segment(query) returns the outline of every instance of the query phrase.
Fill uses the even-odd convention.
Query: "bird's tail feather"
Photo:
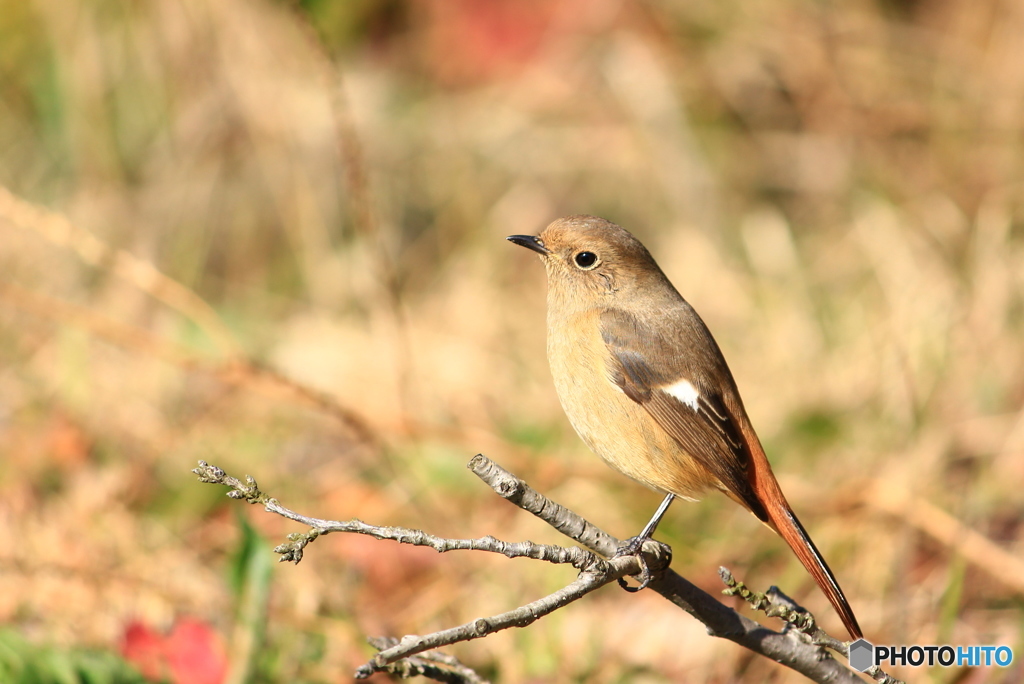
[[[755,436],[752,451],[752,466],[749,473],[753,489],[767,516],[766,523],[784,539],[829,600],[853,639],[860,639],[863,634],[850,605],[830,568],[789,505],[776,480],[765,455]]]
[[[864,635],[846,598],[833,573],[796,516],[787,505],[782,511],[773,506],[766,506],[771,526],[787,543],[829,600],[853,639],[859,639]]]

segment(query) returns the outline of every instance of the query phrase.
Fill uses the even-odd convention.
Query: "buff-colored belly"
[[[643,407],[629,398],[613,382],[605,360],[606,348],[596,321],[583,320],[588,314],[581,314],[575,318],[549,322],[548,355],[555,386],[562,407],[577,433],[590,448],[611,466],[631,478],[658,491],[692,499],[714,483],[714,478],[690,456],[682,451],[677,443],[655,423]],[[569,331],[593,331],[585,335],[565,334]]]

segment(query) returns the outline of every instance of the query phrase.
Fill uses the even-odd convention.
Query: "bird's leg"
[[[642,548],[645,542],[651,539],[658,525],[664,516],[675,497],[674,494],[669,493],[660,504],[654,515],[639,535],[624,541],[615,553],[614,558],[625,556],[636,556],[642,569],[639,576],[640,585],[634,588],[627,585],[623,577],[618,580],[619,585],[628,592],[637,592],[647,587],[653,578],[642,552]]]
[[[661,503],[653,516],[642,531],[638,538],[643,540],[650,539],[676,496],[670,492]]]

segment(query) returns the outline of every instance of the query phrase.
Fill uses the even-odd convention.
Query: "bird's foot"
[[[671,549],[667,545],[657,542],[649,537],[636,536],[622,542],[618,548],[613,558],[635,556],[641,568],[641,572],[634,576],[640,583],[637,587],[632,587],[627,584],[624,578],[618,578],[619,585],[628,592],[635,593],[647,588],[655,575],[651,570],[647,558],[643,552],[645,543],[651,542],[659,547],[652,555],[658,560],[658,572],[669,566],[671,558]]]

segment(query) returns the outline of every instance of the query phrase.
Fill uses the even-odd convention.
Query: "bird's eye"
[[[575,255],[574,260],[575,264],[580,268],[586,270],[593,268],[598,263],[598,258],[595,253],[587,251],[581,251]]]

